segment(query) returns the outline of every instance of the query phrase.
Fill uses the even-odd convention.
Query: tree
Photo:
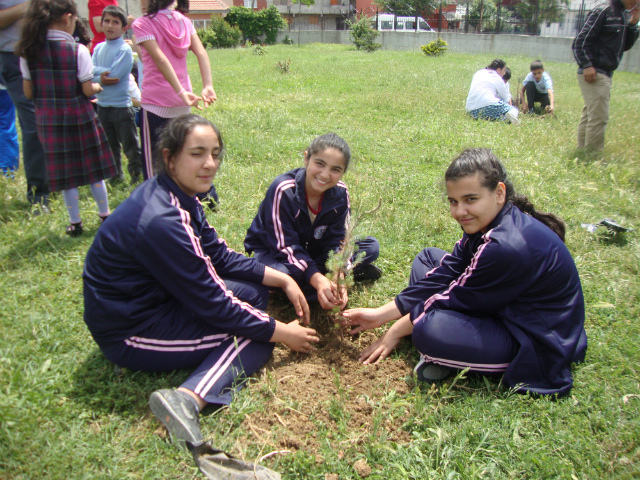
[[[472,24],[476,26],[477,32],[490,31],[495,30],[496,7],[492,0],[475,0],[470,7],[469,20]]]
[[[518,17],[520,17],[527,28],[528,32],[538,35],[540,31],[540,24],[545,22],[552,23],[559,22],[564,16],[564,8],[570,4],[570,0],[524,0],[515,5],[515,11]]]
[[[376,5],[386,12],[395,14],[401,16],[419,16],[426,18],[434,12],[439,4],[438,0],[377,0]]]

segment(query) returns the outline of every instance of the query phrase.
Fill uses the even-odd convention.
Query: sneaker
[[[47,205],[39,203],[37,203],[33,205],[32,210],[32,216],[35,217],[45,214],[49,214],[52,212],[51,211]]]
[[[516,116],[511,112],[510,111],[505,114],[505,119],[514,125],[518,125],[521,123],[520,122]]]
[[[166,428],[170,435],[173,443],[177,443],[179,446],[186,447],[184,441],[196,445],[203,443],[203,437],[200,428],[198,414],[193,404],[187,399],[181,396],[177,391],[169,389],[163,389],[152,393],[149,400],[149,405],[152,412],[157,418]]]
[[[354,281],[360,282],[367,281],[374,281],[380,278],[383,272],[376,266],[371,264],[361,267],[356,267],[353,272]]]
[[[439,381],[444,379],[451,375],[453,369],[427,361],[421,354],[421,359],[414,369],[418,380],[425,382],[430,382]]]

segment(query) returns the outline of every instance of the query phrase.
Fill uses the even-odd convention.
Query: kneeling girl
[[[176,441],[202,442],[197,413],[208,403],[227,404],[231,402],[233,393],[241,384],[239,378],[250,375],[263,366],[270,357],[275,342],[281,342],[298,352],[309,352],[318,338],[314,330],[299,325],[297,321],[287,324],[277,321],[262,311],[268,304],[268,286],[282,288],[305,323],[309,322],[308,306],[300,289],[290,277],[231,250],[208,223],[196,194],[208,191],[219,166],[224,144],[218,131],[207,119],[191,114],[174,118],[166,125],[160,137],[156,159],[160,174],[144,182],[114,212],[100,229],[87,255],[83,277],[84,281],[85,321],[105,356],[115,364],[137,371],[158,372],[189,368],[195,370],[178,390],[162,390],[152,393],[150,400],[151,410],[166,427]]]
[[[324,276],[327,271],[325,264],[331,251],[337,250],[345,236],[345,223],[350,212],[350,202],[347,187],[341,179],[346,172],[350,161],[350,150],[346,142],[333,132],[316,138],[305,152],[305,166],[280,175],[271,184],[247,233],[245,240],[245,249],[249,254],[253,252],[258,261],[294,278],[301,287],[308,301],[318,301],[324,309],[347,305],[346,292],[338,292],[336,286]],[[354,270],[355,281],[374,280],[380,277],[381,271],[372,264],[379,255],[379,243],[374,237],[369,237],[357,242],[358,252],[364,252],[364,257]]]
[[[402,291],[395,300],[377,309],[355,309],[344,312],[348,324],[357,326],[351,333],[357,333],[400,318],[381,338],[362,352],[360,359],[363,363],[372,363],[387,357],[403,336],[412,335],[413,342],[422,356],[416,370],[419,379],[431,381],[444,378],[455,369],[466,369],[483,374],[504,374],[504,381],[510,387],[542,394],[566,395],[572,387],[571,363],[584,359],[587,342],[584,326],[584,301],[578,272],[564,241],[565,225],[557,216],[536,211],[526,197],[517,195],[500,161],[487,149],[470,149],[463,152],[448,168],[445,178],[451,215],[462,227],[464,234],[451,253],[429,247],[415,257],[409,287]]]

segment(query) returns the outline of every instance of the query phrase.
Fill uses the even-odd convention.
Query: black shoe
[[[203,439],[199,423],[198,413],[192,403],[188,400],[180,395],[177,391],[169,389],[163,389],[155,392],[150,396],[149,405],[152,412],[167,429],[174,443],[176,443],[180,446],[185,447],[185,441],[189,442],[194,445],[198,445],[203,443]]]
[[[77,223],[70,223],[70,225],[66,228],[65,233],[70,236],[76,238],[74,237],[79,237],[83,232],[83,228],[82,221],[81,221]]]
[[[32,216],[35,217],[45,214],[49,214],[52,212],[46,204],[38,203],[37,203],[33,205],[32,210]]]
[[[433,382],[445,379],[451,375],[453,369],[427,361],[423,356],[414,369],[418,380],[425,382]]]
[[[371,264],[361,267],[356,267],[353,272],[354,281],[358,282],[369,281],[374,281],[380,278],[383,272],[376,266]]]

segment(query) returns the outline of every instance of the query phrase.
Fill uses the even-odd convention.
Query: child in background
[[[118,6],[118,0],[88,0],[87,7],[88,5],[89,25],[93,35],[90,47],[90,53],[93,53],[96,46],[105,41],[105,35],[101,25],[102,13],[107,6]]]
[[[116,364],[135,371],[159,372],[187,369],[194,370],[177,390],[163,389],[152,393],[149,403],[151,410],[166,427],[175,442],[198,444],[203,441],[197,414],[208,404],[228,405],[249,376],[262,367],[270,358],[275,342],[283,343],[294,351],[308,353],[319,339],[315,331],[294,321],[285,325],[262,311],[268,305],[269,287],[283,288],[304,324],[309,324],[309,308],[297,284],[289,277],[230,249],[207,221],[202,207],[195,197],[197,192],[207,192],[220,164],[225,145],[218,131],[207,119],[190,114],[171,119],[162,132],[157,149],[158,175],[139,186],[115,211],[112,217],[98,232],[86,258],[84,270],[84,320],[105,356]]]
[[[505,82],[508,94],[508,103],[509,105],[513,105],[511,92],[510,93],[510,88],[509,81],[511,77],[511,71],[509,67],[505,67],[505,72],[503,76],[503,81]]]
[[[491,121],[498,120],[505,120],[517,126],[520,122],[518,119],[518,110],[508,103],[509,99],[509,93],[504,81],[503,77],[506,71],[506,63],[500,59],[495,59],[487,67],[476,72],[473,77],[466,103],[466,110],[474,119],[486,119]]]
[[[128,169],[133,185],[141,180],[141,170],[140,149],[138,137],[138,131],[135,121],[135,112],[129,91],[130,87],[129,78],[133,63],[133,56],[131,48],[125,42],[122,37],[123,28],[127,20],[124,10],[116,6],[107,6],[103,11],[101,24],[106,40],[96,46],[93,55],[93,65],[94,81],[103,84],[103,91],[97,94],[98,116],[105,132],[115,160],[117,175],[110,181],[115,182],[123,181],[125,177],[123,172],[121,150],[126,154],[128,161]],[[107,75],[110,80],[118,80],[114,83],[105,83]]]
[[[521,96],[523,100],[522,110],[525,113],[535,114],[534,103],[539,101],[543,112],[553,113],[555,106],[552,80],[550,76],[544,69],[543,63],[539,60],[534,60],[530,66],[530,73],[525,77],[521,91]],[[524,97],[526,91],[526,102]]]
[[[16,117],[14,105],[4,85],[0,82],[0,168],[6,177],[13,179],[15,170],[17,170],[19,165],[19,156],[18,137],[16,125]]]
[[[350,159],[350,149],[344,140],[335,134],[329,133],[315,139],[305,152],[305,167],[293,170],[277,177],[270,186],[254,220],[247,233],[244,244],[247,252],[252,253],[259,262],[293,277],[299,284],[308,301],[319,301],[322,308],[330,309],[336,306],[344,307],[348,300],[346,292],[338,292],[337,287],[324,276],[327,271],[325,264],[330,252],[337,250],[345,236],[345,221],[350,213],[350,202],[347,187],[341,180],[348,167]],[[374,280],[380,277],[381,271],[373,263],[379,255],[379,243],[373,236],[357,242],[359,250],[366,255],[353,271],[355,281]]]
[[[466,368],[483,375],[504,375],[504,384],[519,391],[562,396],[568,394],[572,386],[571,363],[583,361],[587,345],[584,300],[577,268],[564,242],[565,225],[556,215],[537,211],[525,196],[517,195],[502,164],[489,149],[467,149],[450,164],[444,176],[451,215],[461,226],[464,234],[451,253],[435,248],[426,248],[414,260],[409,285],[391,302],[377,309],[361,308],[343,312],[347,324],[354,326],[353,334],[399,319],[382,337],[363,351],[359,359],[366,365],[386,358],[403,337],[409,335],[422,357],[415,371],[419,380],[430,382],[443,379],[458,369]]]
[[[144,77],[141,85],[142,97],[142,144],[143,174],[145,180],[154,175],[153,166],[153,149],[162,126],[172,118],[190,112],[192,106],[197,106],[201,99],[206,107],[217,98],[213,88],[209,58],[190,20],[184,16],[189,10],[189,0],[177,0],[176,10],[168,10],[175,0],[141,0],[141,7],[145,14],[133,22],[132,26],[136,41],[141,48]],[[190,49],[195,55],[198,62],[203,84],[201,98],[193,94],[187,68],[187,54]],[[211,195],[217,200],[215,190],[212,185]]]
[[[21,38],[16,47],[16,53],[21,56],[20,62],[25,96],[34,101],[38,135],[45,150],[50,191],[62,191],[71,222],[65,233],[75,237],[83,233],[83,228],[79,208],[78,186],[90,184],[92,194],[98,206],[100,219],[104,221],[109,215],[107,191],[104,179],[113,177],[116,171],[112,153],[101,125],[88,98],[101,91],[100,85],[93,83],[93,65],[87,47],[76,43],[72,36],[76,25],[77,13],[74,0],[32,0],[24,19]]]

